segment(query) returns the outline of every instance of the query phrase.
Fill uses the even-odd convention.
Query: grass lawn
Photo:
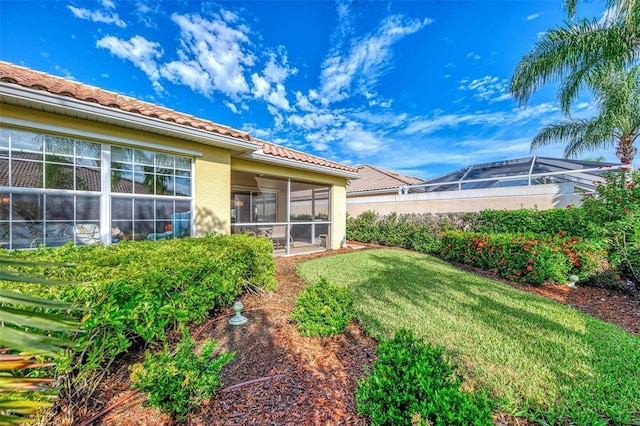
[[[297,272],[309,282],[325,277],[332,283],[351,289],[356,299],[355,307],[358,320],[374,336],[392,336],[399,328],[406,328],[435,345],[447,348],[462,368],[467,387],[487,389],[498,411],[526,417],[544,424],[604,425],[609,424],[640,424],[640,338],[562,304],[515,289],[502,283],[459,270],[431,256],[407,251],[386,249],[364,251],[320,258],[300,264]]]

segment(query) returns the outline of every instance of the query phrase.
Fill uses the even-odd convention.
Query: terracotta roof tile
[[[206,129],[207,131],[248,141],[252,140],[248,133],[237,130],[166,108],[102,89],[12,64],[0,61],[0,81],[6,82],[44,91],[54,94],[71,97],[81,101],[96,103],[104,106],[159,119],[165,121],[178,123],[196,128]]]
[[[395,189],[412,184],[424,181],[420,178],[407,176],[392,171],[369,165],[356,166],[357,171],[363,178],[353,181],[347,188],[347,193],[374,191],[389,190]]]
[[[258,142],[261,146],[264,154],[344,171],[356,173],[355,169],[344,165],[281,146],[252,138],[248,133],[193,116],[92,86],[0,61],[0,81],[34,89],[43,90],[53,94],[70,97],[82,101],[96,103],[103,106],[182,125],[247,141]]]
[[[330,161],[316,156],[311,155],[295,150],[278,145],[263,141],[257,140],[262,146],[262,151],[266,154],[286,159],[298,161],[306,163],[355,173],[356,169],[339,163]]]

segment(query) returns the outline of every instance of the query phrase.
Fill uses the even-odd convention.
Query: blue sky
[[[509,82],[518,60],[531,49],[540,33],[561,24],[566,17],[561,0],[446,1],[266,1],[232,2],[117,0],[87,1],[0,1],[0,59],[135,97],[249,132],[253,136],[353,166],[366,163],[423,178],[434,177],[471,164],[530,156],[530,140],[543,125],[561,118],[552,85],[535,94],[523,109],[508,94]],[[597,0],[580,4],[578,16],[600,18],[605,4]],[[586,96],[577,102],[574,115],[586,117],[594,113]],[[534,151],[534,155],[562,157],[562,145]],[[607,161],[617,161],[612,148],[581,157],[604,156]]]

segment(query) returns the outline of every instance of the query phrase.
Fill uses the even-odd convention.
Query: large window
[[[186,236],[191,234],[192,159],[183,156],[114,146],[72,138],[10,128],[0,128],[0,247],[12,249],[35,247],[40,244],[57,247],[71,240],[79,244],[108,243],[128,239],[156,239]]]

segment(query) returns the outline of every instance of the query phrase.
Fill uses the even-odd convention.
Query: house
[[[269,236],[274,226],[284,226],[287,235],[277,247],[276,254],[339,247],[346,230],[346,181],[360,177],[353,168],[255,138],[243,131],[95,87],[0,61],[0,247],[11,249],[34,247],[42,243],[53,247],[71,241],[81,244],[101,243],[112,244],[124,240],[138,240],[196,236],[211,232],[260,234]]]
[[[385,193],[356,192],[357,198],[351,198],[351,190],[348,186],[348,213],[353,216],[367,210],[372,210],[382,215],[390,214],[476,212],[487,209],[508,210],[527,208],[543,210],[581,204],[583,193],[594,192],[597,182],[604,180],[601,175],[607,171],[620,168],[621,164],[533,156],[471,165],[431,179],[412,183]],[[359,187],[364,182],[358,182]]]
[[[347,212],[350,216],[355,217],[361,213],[370,210],[383,209],[393,211],[395,208],[394,204],[400,189],[415,184],[422,182],[420,178],[407,176],[382,168],[370,165],[362,165],[354,167],[362,178],[361,179],[349,181],[347,187]]]

